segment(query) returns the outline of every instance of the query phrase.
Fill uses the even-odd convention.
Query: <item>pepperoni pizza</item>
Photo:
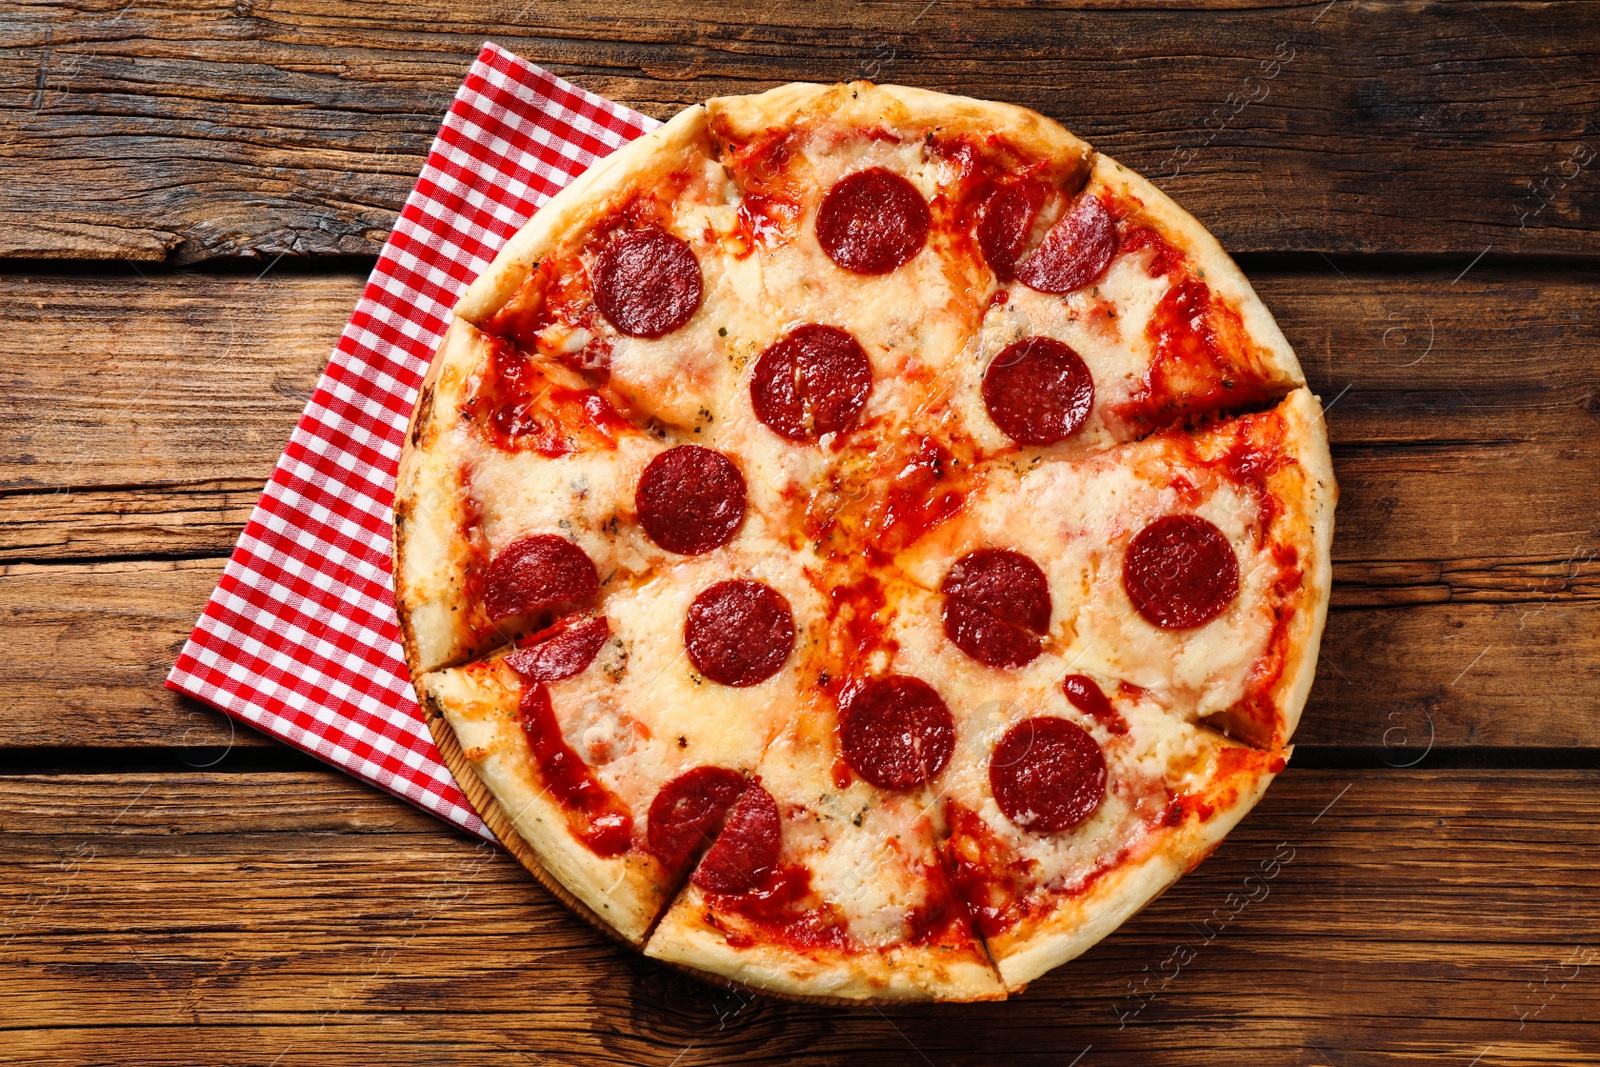
[[[1202,227],[1146,182],[1035,113],[921,90],[801,84],[697,106],[598,165],[542,209],[465,294],[424,385],[403,453],[395,508],[397,605],[408,662],[442,748],[493,829],[562,900],[652,957],[784,995],[858,999],[998,999],[1094,944],[1212,850],[1281,770],[1311,680],[1328,597],[1334,483],[1321,414],[1289,346],[1242,275]]]

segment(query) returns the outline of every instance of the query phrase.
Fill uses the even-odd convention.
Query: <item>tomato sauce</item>
[[[610,342],[602,333],[588,270],[579,256],[550,256],[538,264],[519,289],[500,310],[482,324],[486,333],[513,341],[524,349],[556,356],[566,363],[590,370],[602,369],[609,361]],[[585,329],[593,335],[577,353],[565,352],[565,340],[570,331]]]
[[[1210,287],[1195,277],[1185,277],[1170,289],[1156,307],[1145,330],[1154,347],[1154,356],[1131,397],[1111,410],[1124,420],[1154,426],[1193,413],[1246,405],[1270,399],[1274,391],[1264,377],[1252,370],[1241,318],[1236,310],[1215,299]]]
[[[635,429],[597,390],[574,388],[552,382],[548,372],[511,343],[501,338],[490,338],[488,363],[469,388],[471,399],[460,406],[462,415],[473,422],[491,443],[508,452],[531,451],[554,458],[585,448],[615,448],[619,436]]]
[[[792,240],[797,232],[802,211],[798,203],[788,198],[751,192],[744,195],[736,212],[734,236],[736,258],[746,258],[758,247],[773,248]]]
[[[552,708],[548,691],[542,683],[524,687],[519,708],[519,720],[529,743],[539,775],[550,795],[565,808],[570,829],[595,854],[605,858],[628,852],[633,846],[633,818],[627,806],[599,780],[593,769],[566,742]]]
[[[947,801],[946,812],[950,835],[945,845],[946,855],[951,867],[950,880],[954,891],[965,903],[972,920],[985,937],[994,937],[1014,925],[1027,913],[1026,881],[1035,861],[1013,857],[1008,848],[978,815],[953,801]]]
[[[760,937],[753,936],[754,931],[723,928],[724,935],[730,945],[741,948],[778,941],[797,948],[851,950],[855,948],[848,936],[845,921],[829,904],[816,902],[808,869],[794,864],[778,864],[749,892],[734,894],[706,893],[714,911],[738,917],[760,932]]]
[[[959,511],[965,502],[964,494],[947,483],[953,457],[947,448],[932,438],[927,436],[920,438],[916,452],[894,476],[885,496],[870,549],[877,561],[884,562]]]
[[[1153,249],[1154,253],[1146,269],[1150,277],[1175,276],[1187,266],[1187,257],[1152,227],[1124,219],[1118,225],[1120,250],[1122,254],[1135,254],[1146,249]]]
[[[915,945],[967,945],[973,941],[973,922],[963,898],[956,893],[944,868],[938,864],[928,864],[923,867],[923,885],[927,893],[922,903],[910,909],[906,922],[907,928],[906,941]]]
[[[747,196],[753,193],[778,197],[796,203],[801,202],[803,190],[797,188],[789,171],[789,164],[795,149],[796,132],[787,130],[775,129],[741,144],[729,144],[723,158],[724,166],[744,190]]]

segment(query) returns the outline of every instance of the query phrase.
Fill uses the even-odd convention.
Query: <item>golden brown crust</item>
[[[494,834],[502,846],[543,886],[564,905],[593,927],[613,940],[637,949],[638,943],[631,941],[578,900],[543,864],[538,854],[517,831],[510,818],[468,760],[454,731],[444,713],[431,698],[419,691],[419,701],[423,709],[427,725],[441,756],[482,821]]]
[[[734,974],[749,988],[794,997],[819,996],[846,1002],[928,1000],[973,1001],[1003,999],[1007,992],[989,961],[979,954],[953,947],[906,945],[882,952],[866,950],[855,952],[826,948],[801,949],[775,943],[737,947],[706,917],[707,907],[704,891],[690,883],[662,918],[645,949],[646,955],[703,972]]]
[[[1297,460],[1301,481],[1300,492],[1285,496],[1286,513],[1283,517],[1301,548],[1304,575],[1297,599],[1295,618],[1291,621],[1284,669],[1274,692],[1274,702],[1282,714],[1282,732],[1276,743],[1285,745],[1295,732],[1314,677],[1331,591],[1331,545],[1338,492],[1322,408],[1308,389],[1298,389],[1279,406],[1289,425],[1289,449]]]
[[[460,482],[461,453],[454,435],[464,382],[482,360],[484,337],[469,324],[452,318],[423,383],[402,448],[396,483],[394,510],[394,594],[403,648],[414,682],[425,672],[461,662],[485,650],[468,621],[472,614],[465,595],[467,583],[463,503]]]
[[[917,88],[860,81],[844,84],[791,83],[757,95],[714,98],[705,104],[713,134],[720,138],[744,141],[769,131],[823,123],[867,129],[886,127],[897,133],[917,135],[926,130],[948,136],[997,137],[1027,156],[1081,165],[1085,170],[1093,149],[1057,123],[1031,110],[1011,105],[939,93]]]
[[[666,873],[654,859],[635,850],[612,857],[602,857],[587,849],[567,828],[564,809],[543,784],[533,762],[515,710],[521,686],[506,668],[493,662],[423,675],[419,685],[431,710],[446,719],[475,777],[496,799],[495,807],[536,857],[537,872],[547,873],[630,943],[641,946],[655,918],[672,897]]]

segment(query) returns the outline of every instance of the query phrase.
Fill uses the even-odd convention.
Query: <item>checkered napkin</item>
[[[453,779],[430,737],[403,659],[392,596],[391,511],[401,445],[413,404],[453,305],[508,238],[548,199],[596,161],[659,124],[653,120],[567,83],[491,44],[485,44],[458,90],[417,181],[344,332],[167,684],[478,835],[491,836]]]

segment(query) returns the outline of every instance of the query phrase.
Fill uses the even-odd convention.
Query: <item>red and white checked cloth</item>
[[[418,391],[455,301],[501,247],[544,202],[598,160],[659,123],[562,80],[487,42],[459,90],[358,304],[197,625],[166,681],[167,687],[192,695],[288,743],[476,834],[492,837],[455,783],[429,735],[403,660],[392,597],[391,509],[402,439]]]

